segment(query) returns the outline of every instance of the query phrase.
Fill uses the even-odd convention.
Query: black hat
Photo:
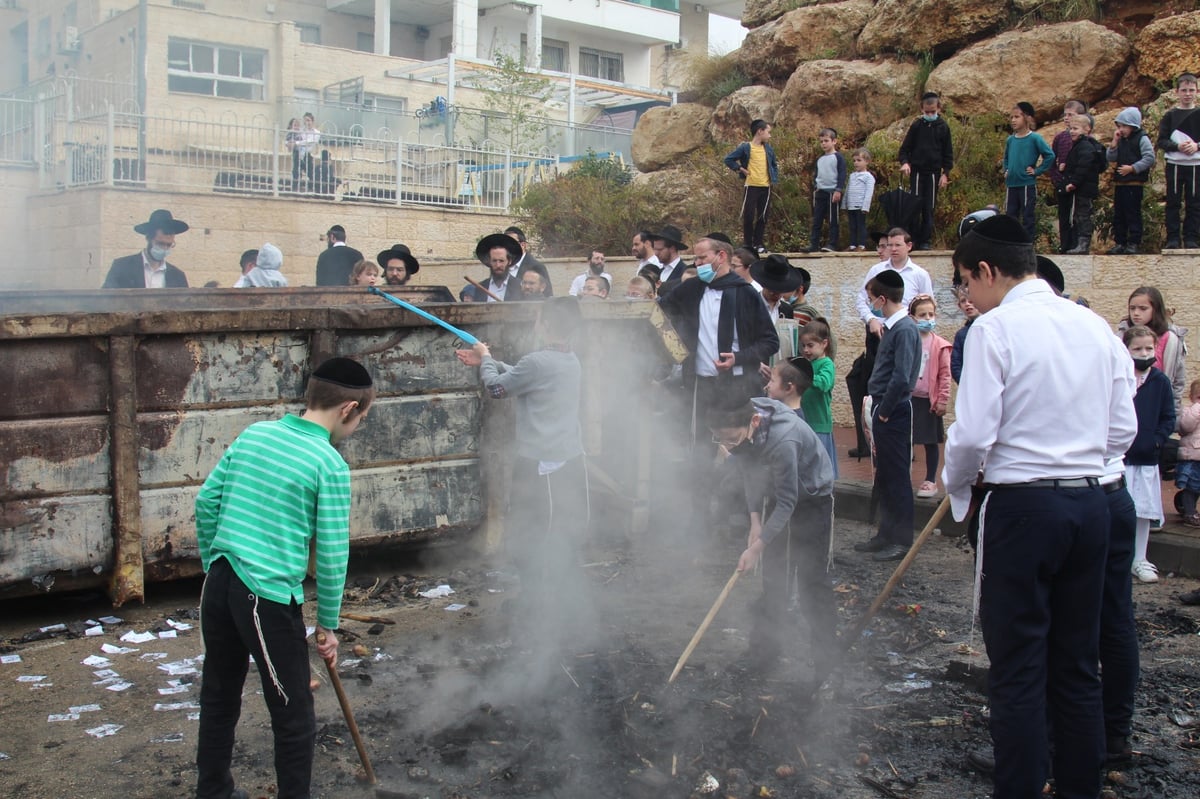
[[[1026,101],[1022,101],[1017,103],[1016,102],[1016,107],[1029,117],[1036,117],[1035,107],[1030,103]]]
[[[378,265],[386,269],[388,261],[398,258],[404,261],[406,272],[411,275],[419,271],[420,265],[416,258],[412,255],[409,247],[403,244],[393,244],[389,249],[380,252],[377,257],[376,262]]]
[[[800,285],[805,287],[806,293],[811,284],[811,275],[804,267],[794,266],[792,269],[798,273],[800,280]]]
[[[510,256],[512,263],[516,263],[523,255],[523,251],[519,243],[510,236],[503,233],[496,233],[483,237],[479,242],[475,250],[476,257],[487,266],[490,250],[496,247],[503,247]]]
[[[792,267],[787,258],[779,254],[773,254],[756,261],[749,267],[751,277],[767,290],[780,293],[787,293],[793,291],[801,285],[801,275]]]
[[[732,242],[726,233],[719,232],[710,232],[704,237],[708,239],[719,241],[732,245]]]
[[[163,209],[159,209],[152,212],[148,221],[134,226],[134,231],[143,235],[151,236],[155,230],[171,235],[182,233],[189,229],[189,225],[181,220],[174,219],[170,211]]]
[[[1036,274],[1047,282],[1061,294],[1065,291],[1065,279],[1063,273],[1056,263],[1047,257],[1042,255],[1036,255]]]
[[[662,240],[675,245],[677,249],[687,249],[687,245],[684,243],[682,233],[678,228],[672,225],[664,225],[660,232],[653,235],[653,240]]]
[[[887,230],[873,230],[868,232],[868,239],[877,243],[882,238],[889,238]]]
[[[876,274],[874,279],[884,286],[890,288],[903,288],[904,284],[903,280],[899,272],[894,269],[887,268]]]
[[[808,380],[811,383],[814,377],[814,371],[812,363],[808,359],[801,356],[796,356],[788,359],[788,363],[802,373]]]
[[[320,364],[312,373],[312,378],[347,388],[356,389],[368,388],[373,385],[373,381],[368,371],[356,361],[343,357],[333,357]]]
[[[1005,244],[1021,244],[1032,245],[1032,239],[1021,223],[1014,217],[1004,214],[998,214],[978,222],[967,235],[979,236],[991,242]]]

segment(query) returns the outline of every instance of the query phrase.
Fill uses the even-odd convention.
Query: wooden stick
[[[735,570],[682,654],[675,666],[668,680],[668,684],[673,683],[710,625],[738,579],[741,575],[740,571]]]
[[[500,297],[486,288],[482,284],[471,278],[464,275],[464,280],[465,280],[477,289],[483,292],[490,297],[497,301],[504,301]]]
[[[341,618],[365,623],[393,625],[397,622],[393,619],[382,617],[353,613],[344,612],[340,614]]]
[[[345,693],[335,664],[325,661],[329,675],[362,764],[367,782],[373,785],[378,783],[372,767],[363,741],[354,717],[348,698]],[[325,632],[318,632],[317,641],[319,645],[325,643],[326,637]]]

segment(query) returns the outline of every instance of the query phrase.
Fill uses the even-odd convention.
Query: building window
[[[46,57],[50,55],[51,49],[51,21],[49,17],[43,17],[38,21],[35,48],[35,54],[39,57]]]
[[[400,114],[406,112],[407,108],[407,98],[370,94],[365,94],[363,101],[363,105],[365,109],[385,113]]]
[[[358,51],[371,53],[374,52],[374,36],[373,32],[358,32],[356,36],[356,48]]]
[[[265,95],[265,51],[171,39],[168,43],[168,91],[247,100],[263,100]]]
[[[568,42],[547,38],[543,38],[542,42],[541,69],[563,72],[569,72],[568,47]]]
[[[579,74],[617,82],[623,82],[623,54],[596,50],[591,48],[579,47]]]
[[[319,25],[297,22],[293,23],[299,33],[300,42],[318,45],[321,45],[321,30]]]

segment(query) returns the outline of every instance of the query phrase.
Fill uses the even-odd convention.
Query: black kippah
[[[802,373],[810,382],[814,376],[814,372],[812,364],[808,359],[800,356],[796,356],[788,359],[788,363]]]
[[[704,237],[713,240],[720,241],[724,243],[732,245],[732,242],[727,234],[720,232],[711,232]]]
[[[1003,244],[1019,244],[1032,245],[1032,239],[1022,225],[1016,218],[1003,214],[998,214],[981,221],[971,228],[968,236],[978,236],[988,241]]]
[[[1047,257],[1042,255],[1037,255],[1036,258],[1037,265],[1036,269],[1037,275],[1054,287],[1061,295],[1065,290],[1065,279],[1063,273],[1056,263]]]
[[[357,389],[370,388],[373,384],[373,380],[367,370],[359,363],[351,359],[343,357],[334,357],[323,362],[313,371],[312,378],[331,383],[346,388]]]
[[[884,286],[890,288],[904,288],[904,281],[898,271],[889,268],[883,270],[876,275],[874,279]]]

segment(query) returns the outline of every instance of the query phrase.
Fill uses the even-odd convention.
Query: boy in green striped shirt
[[[357,429],[375,396],[372,378],[363,366],[348,358],[332,358],[322,363],[311,375],[305,395],[306,409],[300,416],[289,414],[280,420],[253,424],[234,441],[201,488],[195,506],[197,538],[202,565],[207,573],[201,597],[201,629],[205,650],[200,699],[201,710],[197,752],[197,799],[241,799],[249,794],[235,787],[230,768],[235,729],[241,707],[241,696],[251,654],[260,674],[264,697],[272,718],[278,799],[309,799],[315,730],[305,623],[301,608],[311,541],[315,538],[318,634],[326,636],[317,653],[330,664],[337,662],[336,630],[349,557],[350,469],[334,446]]]

